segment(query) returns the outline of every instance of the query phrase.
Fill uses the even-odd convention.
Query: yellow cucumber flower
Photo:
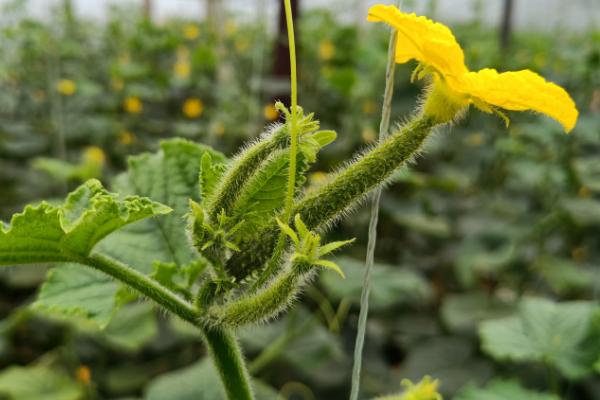
[[[77,87],[74,81],[67,79],[62,79],[57,82],[56,87],[57,91],[61,94],[65,96],[69,96],[73,95],[76,91]]]
[[[263,115],[266,120],[270,121],[274,121],[278,119],[279,117],[279,113],[274,104],[272,103],[267,103],[263,108]]]
[[[426,75],[433,76],[434,84],[432,92],[425,106],[425,113],[437,117],[440,122],[449,122],[461,110],[472,104],[484,112],[496,113],[506,118],[498,108],[516,111],[530,110],[546,114],[561,123],[567,133],[575,126],[578,114],[574,101],[564,89],[529,70],[525,70],[500,73],[493,69],[486,68],[476,72],[468,70],[464,62],[464,53],[450,29],[442,24],[430,20],[425,17],[404,13],[394,6],[376,5],[369,9],[368,20],[374,22],[384,22],[397,30],[396,63],[405,63],[413,59],[420,63],[412,77],[421,78]]]
[[[421,381],[416,384],[407,379],[403,380],[400,384],[406,389],[402,394],[380,397],[374,400],[442,400],[442,395],[438,392],[439,380],[434,380],[429,376],[425,376]]]
[[[143,104],[141,100],[137,97],[133,96],[128,96],[124,99],[123,103],[123,107],[127,113],[134,114],[140,114],[143,110]]]
[[[200,32],[199,27],[195,24],[191,23],[184,25],[183,33],[184,37],[189,40],[193,40],[197,38],[199,36]]]
[[[184,114],[187,118],[193,119],[199,117],[203,113],[204,109],[204,104],[200,99],[196,98],[189,98],[185,100],[183,105],[182,110]]]

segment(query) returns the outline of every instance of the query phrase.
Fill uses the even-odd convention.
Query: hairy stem
[[[361,295],[361,301],[358,326],[355,345],[350,400],[358,400],[359,393],[362,362],[362,356],[366,331],[366,326],[369,308],[369,299],[371,283],[371,277],[374,261],[374,256],[377,237],[377,228],[379,212],[379,206],[382,190],[379,186],[372,194],[371,213],[369,225],[367,253],[365,271],[363,285]],[[387,66],[386,71],[386,80],[379,133],[380,141],[387,137],[389,128],[393,93],[395,66],[395,51],[397,39],[397,32],[392,28],[389,41]]]
[[[265,287],[256,292],[220,306],[214,306],[209,309],[206,317],[208,326],[219,326],[238,327],[267,320],[274,317],[287,308],[301,290],[304,282],[308,279],[311,273],[311,265],[301,262],[293,262],[287,271],[282,272]]]
[[[204,337],[220,376],[229,400],[253,400],[254,396],[251,388],[249,375],[244,360],[241,350],[237,341],[233,334],[224,329],[216,328],[204,328]]]
[[[297,203],[293,209],[291,215],[299,214],[309,230],[315,230],[333,222],[343,216],[345,212],[358,203],[370,192],[384,183],[399,168],[420,150],[425,140],[437,124],[434,120],[425,116],[419,116],[410,122],[370,151],[364,154],[334,177],[331,181]],[[276,245],[280,231],[274,220],[271,225],[258,232],[256,236],[259,240],[252,240],[240,244],[241,250],[228,260],[227,270],[240,279],[245,277],[255,269],[262,267],[270,257]]]
[[[250,380],[240,348],[234,336],[226,330],[199,326],[199,316],[196,308],[154,280],[120,262],[103,255],[96,253],[80,261],[81,263],[92,267],[122,282],[151,299],[161,306],[185,320],[201,328],[214,362],[219,372],[229,400],[253,400],[253,395],[250,386]]]
[[[270,154],[287,140],[287,130],[285,125],[280,125],[267,137],[262,138],[240,153],[235,159],[222,178],[213,195],[208,201],[206,208],[208,215],[214,219],[221,210],[225,211],[226,215],[230,215],[232,207],[247,180]]]
[[[189,303],[159,283],[125,264],[101,254],[96,253],[80,261],[81,263],[92,267],[120,281],[156,302],[156,303],[185,320],[195,325],[198,325],[198,312],[193,305]]]

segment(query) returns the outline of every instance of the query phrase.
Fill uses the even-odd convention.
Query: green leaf
[[[320,257],[328,254],[346,245],[353,243],[356,239],[350,239],[348,240],[331,242],[319,247],[318,252],[318,256]]]
[[[506,360],[518,362],[542,362],[557,368],[566,378],[575,379],[584,377],[592,372],[592,365],[597,354],[591,354],[581,345],[590,332],[593,313],[596,307],[594,303],[581,301],[573,302],[555,303],[549,300],[536,298],[528,298],[521,302],[517,316],[487,321],[481,324],[480,329],[483,350],[498,360]]]
[[[256,226],[262,224],[270,216],[273,211],[282,207],[284,203],[286,192],[289,168],[289,157],[288,152],[284,150],[280,150],[267,159],[254,175],[249,179],[236,201],[234,207],[236,215],[246,221],[247,225],[244,230],[249,229],[248,225]]]
[[[71,193],[62,206],[55,206],[45,203],[35,206],[27,206],[22,213],[14,215],[9,226],[5,229],[0,229],[0,265],[69,261],[76,261],[88,255],[97,243],[108,235],[124,226],[145,218],[171,212],[168,207],[145,198],[130,196],[121,199],[105,190],[97,180],[90,180]]]
[[[83,388],[65,374],[56,369],[52,369],[41,367],[11,367],[0,372],[0,399],[7,395],[10,400],[78,400],[84,397],[84,393]]]
[[[79,317],[92,321],[100,328],[104,328],[110,320],[117,306],[115,297],[119,286],[110,277],[92,269],[75,264],[64,264],[49,271],[47,280],[42,286],[37,299],[33,304],[33,308],[46,312]]]
[[[145,400],[221,400],[225,398],[225,394],[221,384],[221,380],[211,360],[206,358],[191,366],[172,372],[162,375],[151,383],[146,391]],[[274,400],[278,398],[277,393],[271,388],[253,379],[254,392],[257,399]]]
[[[157,335],[158,329],[155,313],[152,306],[146,302],[131,304],[120,310],[110,322],[103,333],[104,338],[115,345],[130,352],[134,352],[139,350]]]
[[[561,400],[557,395],[542,393],[526,389],[521,386],[519,382],[515,381],[498,380],[494,380],[487,384],[485,388],[479,388],[473,385],[471,385],[461,391],[455,398],[455,400]]]
[[[207,151],[202,156],[200,164],[200,197],[204,199],[209,197],[213,192],[219,180],[226,168],[226,164],[222,162],[214,162],[211,153]]]
[[[300,242],[298,236],[294,230],[287,224],[282,222],[279,218],[276,218],[277,223],[282,231],[284,233],[292,239],[292,240],[296,246],[299,246]]]
[[[151,273],[153,262],[173,263],[177,265],[182,274],[188,274],[187,279],[198,272],[189,266],[196,257],[188,242],[185,230],[184,216],[188,211],[188,202],[190,198],[199,200],[198,177],[201,157],[209,152],[214,162],[223,162],[225,157],[207,147],[178,139],[163,142],[160,151],[155,154],[145,154],[131,158],[129,172],[119,177],[115,185],[121,193],[142,194],[169,204],[175,212],[155,219],[146,219],[130,225],[114,233],[97,245],[98,250],[120,260],[145,273]],[[85,270],[77,271],[71,265],[54,273],[43,287],[36,305],[39,309],[87,318],[100,327],[105,327],[118,306],[128,301],[115,301],[115,296],[120,293],[119,284],[98,273]],[[72,219],[76,218],[78,207],[84,201],[83,196],[79,202],[75,202],[69,210]],[[130,301],[136,297],[131,295]]]
[[[375,264],[372,273],[372,285],[370,306],[374,309],[381,309],[397,304],[415,302],[425,302],[431,297],[431,290],[425,279],[416,273],[405,268],[381,264]],[[339,257],[333,260],[344,270],[346,279],[342,281],[336,274],[326,271],[321,276],[321,281],[330,295],[337,300],[346,298],[356,305],[360,304],[360,299],[364,276],[364,262],[347,257]]]
[[[592,157],[580,158],[574,159],[574,167],[583,185],[587,187],[593,191],[600,191],[600,165],[596,157],[592,155]]]
[[[583,227],[596,226],[600,225],[600,201],[590,198],[570,198],[562,201],[562,207],[576,224]]]
[[[342,279],[346,279],[343,271],[342,270],[335,262],[327,260],[317,260],[313,262],[315,263],[313,264],[318,265],[326,268],[332,270],[342,277]]]
[[[130,193],[148,197],[167,205],[175,211],[171,214],[159,219],[143,221],[117,233],[101,243],[99,247],[105,253],[149,274],[154,260],[183,266],[191,262],[196,256],[186,234],[184,219],[189,210],[189,199],[201,202],[199,183],[200,163],[204,154],[209,153],[213,163],[223,163],[226,159],[222,154],[213,150],[209,147],[180,139],[174,139],[161,142],[161,150],[153,154],[147,153],[130,158],[128,174],[120,176],[115,185],[120,192]]]
[[[441,317],[446,327],[453,333],[471,334],[476,332],[478,324],[482,321],[506,316],[514,312],[514,308],[498,299],[480,292],[470,292],[466,293],[450,295],[445,298],[441,308]]]
[[[547,256],[538,260],[534,263],[533,268],[538,271],[554,292],[561,295],[572,294],[576,294],[591,288],[594,284],[595,280],[593,271],[585,266],[576,263],[568,259],[563,259]]]

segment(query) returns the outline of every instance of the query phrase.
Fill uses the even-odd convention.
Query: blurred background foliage
[[[501,120],[474,111],[450,132],[441,132],[415,164],[398,172],[383,197],[363,379],[364,398],[397,391],[404,377],[416,381],[427,375],[440,380],[443,395],[460,400],[590,400],[600,398],[600,309],[597,304],[600,278],[600,31],[573,33],[560,27],[548,33],[514,31],[509,48],[499,46],[498,31],[477,19],[452,27],[465,51],[469,68],[530,69],[565,87],[577,102],[581,115],[573,134],[565,135],[558,124],[542,116],[513,114],[507,130]],[[108,184],[125,169],[128,155],[157,150],[160,139],[178,136],[211,145],[228,155],[279,118],[272,101],[285,93],[286,81],[272,75],[277,37],[261,22],[241,22],[225,14],[219,21],[171,20],[157,24],[131,6],[118,6],[103,23],[78,18],[69,8],[58,8],[47,21],[30,19],[17,8],[5,10],[0,32],[0,216],[4,221],[30,201],[59,198],[85,179],[96,177]],[[58,314],[30,309],[47,269],[34,267],[0,270],[0,399],[219,399],[223,395],[197,332],[140,302],[121,309],[103,332],[84,318],[75,323]],[[342,399],[347,398],[365,254],[368,211],[362,207],[332,231],[331,237],[357,237],[357,243],[337,260],[348,276],[344,282],[328,272],[302,297],[301,306],[277,322],[241,332],[252,372],[258,379],[258,399]],[[299,17],[300,103],[307,110],[315,112],[323,127],[338,131],[338,141],[327,148],[309,180],[315,186],[356,151],[372,144],[377,137],[388,35],[383,27],[342,24],[331,11],[312,9]],[[397,71],[393,115],[399,122],[414,109],[421,87],[408,82],[413,65],[400,65]]]

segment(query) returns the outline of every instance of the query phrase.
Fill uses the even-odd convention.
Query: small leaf
[[[332,130],[322,130],[314,133],[309,136],[318,143],[321,148],[326,146],[336,140],[337,136],[336,132]]]
[[[296,246],[299,246],[300,242],[298,236],[290,226],[284,223],[278,218],[276,218],[277,223],[282,231],[283,232],[292,239],[292,240]]]
[[[320,247],[318,251],[318,256],[320,257],[328,254],[346,245],[353,243],[355,240],[354,238],[348,240],[331,242],[327,244]]]
[[[303,239],[307,238],[310,234],[310,232],[306,226],[301,219],[299,214],[296,214],[296,215],[294,219],[295,227],[301,239]]]
[[[313,262],[316,265],[318,265],[332,270],[339,274],[345,280],[345,276],[342,270],[337,264],[332,261],[326,260],[317,260]]]
[[[200,162],[200,181],[199,185],[200,191],[200,198],[202,199],[209,198],[212,194],[226,168],[226,164],[221,162],[214,161],[210,151],[206,151],[202,156]]]

